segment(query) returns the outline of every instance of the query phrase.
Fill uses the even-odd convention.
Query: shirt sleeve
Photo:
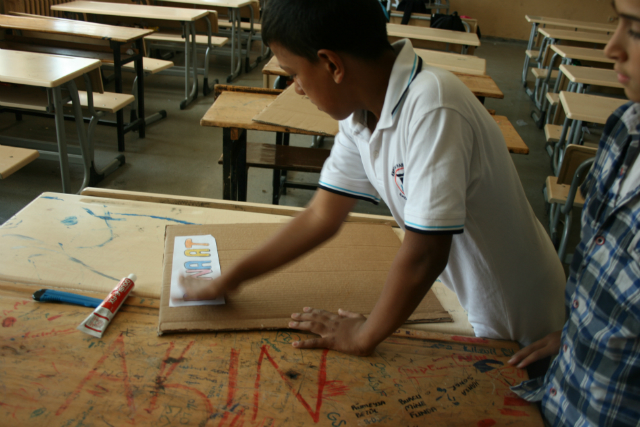
[[[468,184],[470,180],[474,135],[471,125],[460,113],[449,108],[439,108],[427,113],[412,124],[405,159],[404,187],[407,198],[404,211],[406,229],[423,234],[451,234],[462,233],[466,216],[466,200]]]
[[[336,135],[330,156],[325,162],[322,169],[319,182],[319,188],[345,196],[363,200],[378,204],[380,200],[379,195],[367,177],[362,161],[360,153],[355,142],[342,130]]]

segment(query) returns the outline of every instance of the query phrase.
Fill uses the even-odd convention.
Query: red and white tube
[[[135,274],[130,274],[127,278],[123,278],[99,306],[76,328],[81,331],[96,337],[101,338],[109,324],[130,293],[134,286],[136,279]]]

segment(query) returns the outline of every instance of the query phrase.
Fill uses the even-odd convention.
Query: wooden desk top
[[[59,425],[163,426],[168,425],[247,426],[344,426],[374,424],[382,426],[432,425],[437,426],[543,426],[538,407],[515,396],[508,388],[528,378],[525,372],[505,363],[519,347],[511,342],[401,330],[380,344],[373,356],[362,358],[325,350],[296,350],[289,343],[307,336],[293,331],[239,332],[157,336],[158,309],[139,299],[130,297],[108,327],[102,339],[91,337],[75,329],[93,309],[63,304],[39,303],[32,300],[31,293],[39,288],[0,282],[0,309],[2,313],[0,383],[3,390],[1,417],[10,425],[30,426]]]
[[[189,4],[201,6],[219,7],[230,8],[240,8],[248,6],[255,0],[160,0],[166,2]]]
[[[623,88],[624,86],[617,80],[617,73],[613,70],[597,68],[561,64],[560,69],[565,76],[572,82],[593,85],[603,86],[617,88]]]
[[[107,25],[67,19],[46,17],[46,18],[0,15],[0,28],[34,31],[55,34],[69,35],[88,38],[92,38],[104,40],[113,40],[118,42],[127,43],[153,33],[153,30],[141,29],[127,27]]]
[[[617,27],[615,24],[600,23],[580,21],[573,21],[575,20],[539,16],[525,15],[525,19],[530,23],[535,23],[555,26],[560,27],[573,28],[585,30],[589,30],[603,32],[609,32],[613,33]]]
[[[417,54],[421,57],[426,64],[445,69],[449,71],[467,74],[486,75],[486,60],[473,55],[462,55],[455,53],[446,52],[423,49],[414,49]]]
[[[319,133],[292,128],[261,123],[254,121],[252,119],[277,98],[277,93],[251,93],[236,91],[225,91],[220,94],[201,120],[200,125],[207,126],[276,132],[284,132],[309,135],[322,135]]]
[[[100,67],[100,61],[96,59],[79,58],[28,52],[4,50],[0,49],[0,81],[4,82],[51,88],[59,86],[87,72]]]
[[[618,108],[622,105],[628,102],[628,100],[570,92],[562,91],[560,94],[560,101],[567,117],[570,119],[579,120],[604,125],[609,116]]]
[[[545,28],[539,29],[539,33],[546,37],[548,37],[559,40],[568,41],[583,42],[599,44],[607,44],[611,37],[611,35],[606,34],[582,32],[558,29],[552,29]]]
[[[397,37],[447,43],[471,46],[480,46],[480,41],[478,37],[475,33],[471,33],[447,30],[435,28],[406,25],[394,24],[388,23],[387,28],[388,36]]]
[[[509,152],[516,154],[529,154],[529,148],[519,134],[518,134],[513,125],[506,116],[493,115],[495,116],[492,116],[500,128],[505,139]]]
[[[138,18],[168,20],[173,21],[194,21],[208,15],[210,11],[199,9],[176,8],[160,6],[153,6],[133,4],[86,1],[74,1],[51,6],[51,10],[70,12],[114,16],[121,16]]]
[[[614,64],[616,62],[612,59],[608,58],[605,54],[603,49],[594,49],[581,47],[553,44],[550,48],[555,52],[557,52],[561,57],[584,61],[588,61]]]
[[[463,73],[447,68],[449,65],[440,66],[436,64],[429,64],[431,65],[446,69],[453,72],[476,96],[482,96],[492,98],[501,99],[505,96],[490,76],[475,74],[477,73]],[[286,76],[288,75],[279,65],[277,57],[273,56],[263,68],[263,74],[271,75]],[[423,52],[428,52],[426,55],[429,61],[436,61],[441,58],[437,55],[431,56],[432,53],[440,53],[440,52],[416,49],[416,51],[421,57]],[[478,61],[473,60],[468,63],[462,60],[460,63],[471,64],[477,71],[482,63],[486,66],[486,61],[478,57]],[[449,55],[465,58],[476,58],[470,55],[448,54]],[[452,65],[452,69],[456,67],[456,60],[451,60],[447,55],[447,61]]]

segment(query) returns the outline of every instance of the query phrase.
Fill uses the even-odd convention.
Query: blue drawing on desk
[[[126,213],[117,213],[114,215],[130,216],[141,217],[145,217],[162,220],[170,221],[186,225],[195,225],[195,223],[190,222],[173,218],[142,214]],[[91,211],[90,209],[84,208],[85,211],[91,215],[97,218],[105,220],[109,226],[108,221],[121,221],[126,220],[123,218],[114,218],[110,212],[105,212],[105,215],[98,215]]]
[[[21,220],[20,219],[17,223],[13,224],[10,223],[11,218],[3,224],[2,227],[4,230],[17,228],[23,221]]]
[[[70,216],[61,221],[61,223],[68,226],[72,226],[77,224],[78,222],[78,220],[76,216]]]
[[[57,197],[51,196],[42,196],[42,198],[46,199],[50,199],[54,200],[65,201],[62,199]]]
[[[135,214],[131,214],[123,213],[119,215],[128,216],[146,217],[155,219],[171,221],[182,224],[187,225],[196,225],[196,223],[194,223],[187,221],[175,219],[173,218],[156,216],[152,215]]]
[[[20,235],[16,234],[5,234],[1,237],[16,237],[22,239],[37,241],[43,243],[42,241],[29,236]]]
[[[63,244],[59,242],[60,250],[53,249],[40,246],[32,247],[44,251],[65,256],[71,261],[81,265],[93,273],[112,280],[118,282],[120,279],[105,274],[95,269],[76,258],[67,254],[64,249]],[[6,234],[1,237],[13,237],[37,242],[42,245],[47,245],[44,241],[28,236],[16,234]],[[36,253],[30,255],[27,259],[37,273],[37,265],[32,259],[32,258],[45,255],[42,253]],[[11,249],[17,249],[26,248],[29,246],[15,246]]]

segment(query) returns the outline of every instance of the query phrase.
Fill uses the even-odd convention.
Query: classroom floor
[[[126,164],[96,186],[104,188],[222,199],[222,166],[217,163],[222,151],[222,129],[199,126],[200,120],[213,102],[213,95],[203,97],[201,91],[198,98],[185,110],[179,110],[179,102],[184,96],[184,81],[182,77],[153,75],[145,79],[145,104],[147,115],[162,109],[167,111],[169,117],[147,127],[146,139],[139,139],[135,132],[125,136],[125,150]],[[549,157],[544,151],[544,132],[536,127],[530,116],[533,106],[520,83],[526,43],[482,38],[482,45],[474,54],[487,60],[487,74],[493,78],[505,95],[503,100],[487,99],[485,104],[487,108],[496,110],[496,114],[507,116],[530,149],[530,155],[511,154],[529,201],[537,216],[546,228],[548,223],[542,191],[544,180],[551,173]],[[58,192],[62,190],[58,162],[38,159],[4,180],[0,180],[0,225],[43,192]],[[22,137],[55,141],[55,127],[52,119],[24,116],[20,123],[13,114],[3,113],[0,117],[0,144],[2,137]],[[271,203],[271,170],[249,169],[248,202]],[[98,168],[118,154],[115,127],[98,126],[95,137],[96,157]],[[313,192],[306,190],[289,190],[281,200],[282,205],[305,206]],[[263,61],[257,68],[235,80],[232,84],[262,87],[261,67],[267,62]],[[224,83],[229,72],[229,57],[214,58],[211,74]],[[389,215],[386,205],[376,206],[360,201],[356,209],[360,212]],[[71,165],[72,192],[78,191],[82,177],[81,165]],[[250,132],[248,140],[254,142],[273,142],[275,138],[271,133]],[[311,144],[311,136],[292,136],[291,145],[307,146]],[[75,123],[66,122],[68,141],[75,141]],[[317,181],[317,174],[297,173],[296,180]],[[132,75],[125,75],[126,82],[131,82]]]

